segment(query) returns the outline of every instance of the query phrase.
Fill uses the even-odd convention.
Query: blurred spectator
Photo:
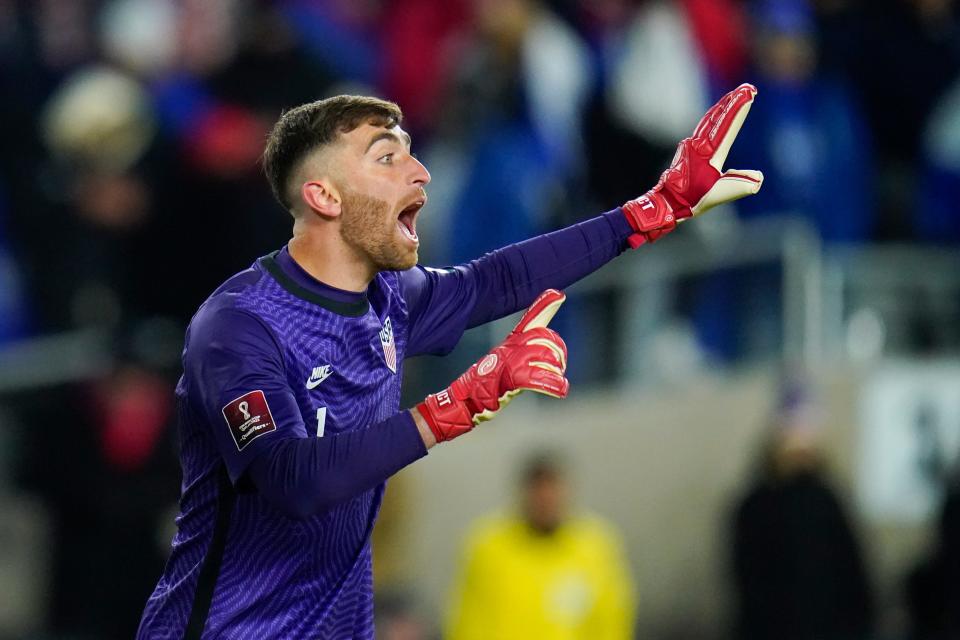
[[[951,477],[946,478],[947,489],[939,517],[933,551],[907,574],[905,586],[905,598],[909,615],[910,624],[907,640],[951,640],[960,637],[960,558],[960,474],[955,470]]]
[[[876,224],[871,138],[864,119],[843,79],[819,66],[813,11],[805,0],[756,0],[751,80],[757,85],[760,97],[751,109],[749,126],[742,128],[726,166],[758,166],[766,176],[761,196],[752,201],[746,199],[736,203],[737,210],[745,220],[770,215],[800,216],[810,221],[825,242],[865,242],[872,238]],[[708,277],[696,290],[694,305],[699,338],[710,354],[726,362],[775,349],[781,342],[782,312],[779,301],[783,276],[778,268],[764,266],[750,270],[724,271]]]
[[[879,167],[876,199],[879,204],[880,239],[905,240],[914,238],[914,213],[918,208],[916,193],[918,182],[917,168],[923,129],[933,107],[960,72],[960,9],[954,0],[873,0],[860,3],[855,29],[848,29],[845,36],[853,42],[845,66],[849,82],[857,89],[875,138]]]
[[[153,155],[157,122],[143,86],[130,75],[101,65],[81,68],[68,76],[47,101],[42,112],[41,133],[50,155],[29,182],[28,200],[17,202],[20,225],[29,241],[22,247],[30,290],[35,294],[39,328],[48,331],[95,325],[110,327],[136,319],[154,308],[161,291],[149,291],[144,285],[163,262],[154,259],[161,251],[150,234],[151,226],[158,213]]]
[[[870,136],[860,111],[840,79],[818,65],[814,16],[805,0],[759,0],[756,4],[752,77],[761,97],[751,110],[749,126],[743,129],[730,155],[729,166],[759,166],[766,176],[760,203],[743,200],[736,205],[745,217],[775,213],[800,215],[810,220],[825,241],[861,242],[871,239],[875,224]]]
[[[160,531],[173,526],[178,468],[172,450],[174,446],[172,368],[177,364],[176,350],[158,359],[142,342],[150,336],[133,336],[119,341],[121,354],[108,372],[91,381],[50,387],[19,399],[16,404],[26,425],[19,465],[19,485],[42,500],[52,516],[50,618],[47,630],[59,637],[117,640],[134,637],[142,607],[165,563],[167,534]]]
[[[150,85],[161,124],[173,150],[173,160],[164,179],[175,188],[154,234],[170,240],[185,259],[166,262],[167,277],[179,284],[169,306],[185,320],[223,279],[250,264],[251,260],[286,241],[292,221],[274,202],[261,173],[260,156],[268,129],[284,109],[325,96],[339,76],[315,50],[316,43],[307,39],[317,21],[324,21],[323,3],[230,2],[223,5],[194,0],[182,6],[178,36],[190,44],[182,46],[180,66],[156,78]]]
[[[472,28],[457,48],[442,112],[435,123],[437,138],[430,149],[427,163],[435,178],[431,185],[431,209],[425,217],[424,234],[436,244],[423,250],[434,263],[454,264],[478,258],[485,253],[554,228],[557,216],[582,212],[574,195],[583,181],[581,120],[590,87],[589,51],[577,33],[539,0],[488,0],[473,3],[474,20]],[[486,347],[486,336],[476,332],[467,334],[456,352],[433,370],[451,373],[468,365],[472,356],[463,355]],[[579,351],[575,338],[567,344],[573,354]]]
[[[603,52],[603,83],[587,110],[585,128],[590,190],[603,207],[614,207],[640,195],[638,191],[654,184],[668,164],[678,141],[690,134],[709,102],[708,72],[683,6],[679,3],[656,0],[643,3],[634,15],[625,16],[620,24],[610,26]]]
[[[450,225],[447,239],[452,263],[473,259],[486,252],[530,237],[545,230],[558,203],[563,199],[566,180],[577,167],[575,151],[580,148],[579,111],[585,95],[587,61],[585,48],[575,32],[536,0],[495,0],[478,3],[476,28],[460,62],[454,82],[450,108],[441,125],[451,135],[458,137],[466,161],[459,193],[454,199],[455,225]],[[545,85],[545,78],[554,78],[553,82]]]
[[[630,638],[634,622],[634,594],[627,561],[615,528],[594,516],[570,515],[568,475],[561,463],[549,454],[537,454],[526,462],[520,481],[519,509],[516,513],[488,516],[473,525],[465,543],[461,565],[451,603],[446,631],[448,640],[488,639],[492,638],[613,640]]]
[[[916,212],[916,223],[919,239],[932,243],[947,244],[960,244],[960,213],[957,208],[960,201],[960,77],[938,102],[929,120],[923,139],[923,159]]]
[[[783,388],[756,480],[737,505],[733,517],[733,579],[739,601],[733,638],[740,640],[856,640],[869,638],[874,623],[871,595],[858,542],[842,505],[828,484],[818,441],[819,411],[802,385],[788,384]]]
[[[461,49],[465,46],[471,26],[471,3],[467,0],[447,0],[441,3],[430,0],[393,0],[386,3],[382,20],[384,49],[383,88],[387,97],[402,105],[404,113],[404,127],[416,139],[431,132],[431,123],[439,117],[443,91],[456,69]]]
[[[375,84],[382,69],[384,52],[381,48],[381,34],[377,32],[385,7],[381,2],[369,0],[288,0],[278,3],[268,0],[258,0],[257,5],[268,10],[272,5],[279,8],[289,27],[299,34],[304,46],[314,60],[339,79],[367,85]],[[209,4],[202,0],[198,4]]]
[[[702,58],[705,64],[713,95],[721,95],[734,86],[748,80],[744,75],[746,71],[748,42],[747,35],[749,27],[744,6],[737,0],[682,0],[680,4],[684,7],[686,15]]]

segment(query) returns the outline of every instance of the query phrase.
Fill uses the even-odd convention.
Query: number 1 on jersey
[[[317,409],[317,438],[323,437],[324,433],[327,407],[321,407]]]

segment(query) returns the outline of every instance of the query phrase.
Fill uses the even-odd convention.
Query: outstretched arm
[[[497,250],[467,264],[440,270],[418,267],[400,274],[410,315],[410,333],[406,355],[449,353],[465,330],[524,308],[543,288],[564,288],[598,269],[628,248],[656,241],[674,229],[678,223],[717,206],[758,192],[764,177],[757,171],[722,170],[724,161],[757,93],[752,85],[744,84],[726,95],[704,115],[691,137],[680,142],[674,160],[653,189],[622,207],[582,223]]]
[[[410,313],[410,333],[407,349],[407,356],[448,353],[455,346],[464,330],[506,316],[527,306],[546,288],[561,289],[595,271],[628,248],[627,239],[634,232],[619,208],[590,220],[491,252],[472,262],[447,269],[415,268],[401,274],[404,294]]]

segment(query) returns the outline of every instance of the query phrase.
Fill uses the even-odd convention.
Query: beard
[[[391,214],[388,204],[383,200],[361,193],[341,189],[342,201],[341,205],[342,211],[341,236],[348,245],[359,251],[368,258],[378,271],[410,269],[417,264],[418,254],[416,247],[411,248],[403,243],[396,232],[396,219]]]

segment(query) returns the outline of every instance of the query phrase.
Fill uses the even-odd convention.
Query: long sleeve
[[[527,306],[545,289],[566,287],[603,266],[628,248],[627,238],[633,233],[621,210],[616,209],[595,218],[497,250],[469,263],[446,269],[416,267],[401,274],[404,295],[410,314],[410,335],[406,355],[443,354],[451,351],[465,330],[510,314]]]
[[[346,499],[376,486],[398,471],[426,454],[427,450],[410,413],[404,411],[384,421],[363,429],[323,438],[306,438],[291,440],[279,440],[258,456],[249,466],[249,476],[257,490],[276,507],[294,517],[302,518],[317,514]]]

